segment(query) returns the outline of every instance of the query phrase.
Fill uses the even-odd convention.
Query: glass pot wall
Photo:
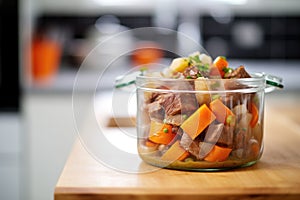
[[[143,76],[136,77],[137,95],[137,117],[138,151],[141,158],[147,163],[158,167],[185,170],[205,171],[231,169],[231,168],[249,166],[257,162],[262,155],[263,151],[264,117],[264,96],[266,88],[265,76],[262,74],[253,74],[252,78],[236,79],[166,79]]]

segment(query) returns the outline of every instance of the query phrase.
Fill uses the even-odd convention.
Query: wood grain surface
[[[57,183],[54,194],[55,200],[76,200],[109,199],[113,200],[118,199],[122,199],[126,200],[133,199],[149,199],[154,200],[163,199],[174,200],[187,199],[191,200],[195,199],[210,200],[228,199],[232,200],[239,199],[300,199],[300,124],[296,123],[294,119],[289,117],[284,113],[284,109],[276,110],[276,104],[268,103],[267,101],[265,112],[265,129],[264,142],[265,146],[263,155],[259,162],[250,167],[236,169],[227,171],[213,172],[193,172],[163,169],[160,169],[153,172],[137,174],[122,173],[106,167],[97,161],[86,151],[78,140],[76,142]],[[142,167],[147,164],[141,164]]]

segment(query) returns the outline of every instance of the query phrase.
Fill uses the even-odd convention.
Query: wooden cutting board
[[[256,164],[250,167],[218,172],[194,172],[160,169],[153,172],[138,174],[134,173],[132,174],[120,172],[109,168],[96,161],[83,147],[79,141],[76,142],[73,149],[57,183],[54,195],[56,200],[76,200],[82,199],[86,200],[99,199],[149,199],[153,200],[164,199],[185,200],[202,199],[200,200],[238,199],[300,199],[300,125],[286,115],[283,110],[277,111],[275,105],[267,104],[265,116],[265,136],[264,140],[265,146],[263,155],[260,161]],[[141,163],[141,170],[147,164]],[[118,127],[112,130],[118,131]]]

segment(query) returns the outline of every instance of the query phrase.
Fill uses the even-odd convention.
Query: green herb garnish
[[[207,64],[199,64],[198,66],[197,64],[197,69],[198,67],[199,71],[204,72],[208,72],[209,70],[209,65]]]
[[[224,67],[222,70],[224,70],[222,71],[226,73],[230,73],[234,70],[231,68]]]
[[[201,63],[199,56],[200,55],[193,55],[195,56],[190,56],[188,57],[192,64],[193,63]]]

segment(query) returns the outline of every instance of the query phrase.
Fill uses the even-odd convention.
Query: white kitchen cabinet
[[[23,179],[21,183],[24,187],[21,189],[25,193],[22,199],[35,200],[49,200],[53,199],[53,194],[55,186],[68,155],[72,147],[73,142],[77,134],[73,118],[72,105],[72,93],[38,93],[28,92],[24,94],[23,103],[24,131],[25,137],[22,137],[23,154],[24,158],[22,166],[26,167],[22,170],[23,175]],[[85,99],[84,95],[82,96],[83,110],[84,110]]]
[[[20,146],[21,124],[21,117],[19,113],[12,112],[4,113],[4,112],[0,114],[0,178],[1,176],[0,183],[0,199],[6,200],[20,200],[20,178],[21,180],[20,173],[21,166],[20,163]]]

